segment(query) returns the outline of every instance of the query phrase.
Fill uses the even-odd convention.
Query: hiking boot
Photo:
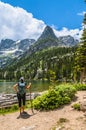
[[[24,111],[21,113],[26,114],[28,113]]]

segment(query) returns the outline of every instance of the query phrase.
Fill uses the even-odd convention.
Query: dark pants
[[[26,93],[22,94],[22,95],[18,93],[17,92],[18,103],[20,108],[22,105],[22,104],[25,105],[26,97]]]

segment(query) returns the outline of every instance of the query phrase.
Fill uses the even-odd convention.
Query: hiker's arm
[[[26,86],[26,89],[29,89],[31,87],[31,83],[30,82],[28,86]]]
[[[17,88],[18,86],[18,84],[15,84],[13,87],[15,92],[18,92]]]

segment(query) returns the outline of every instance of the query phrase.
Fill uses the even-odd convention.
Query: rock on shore
[[[15,94],[0,94],[0,108],[7,108],[12,106],[12,105],[17,103],[18,102],[17,97],[17,95]],[[38,96],[42,94],[39,93],[31,93],[31,96],[30,93],[27,93],[26,96],[26,100],[34,99]]]

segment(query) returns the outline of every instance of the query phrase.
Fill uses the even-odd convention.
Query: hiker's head
[[[24,82],[24,77],[21,77],[20,80],[20,82]]]

